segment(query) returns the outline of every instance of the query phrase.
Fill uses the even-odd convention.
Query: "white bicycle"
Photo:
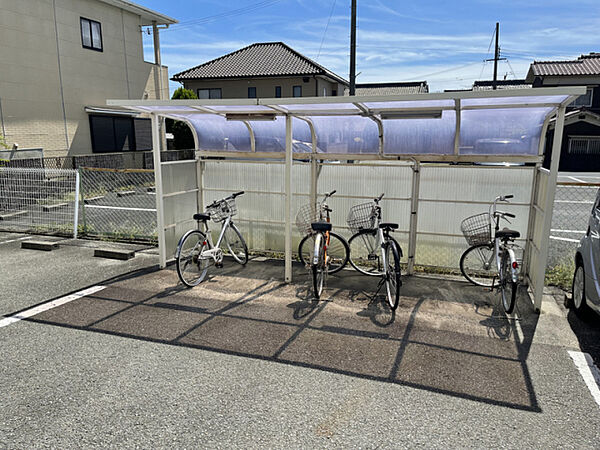
[[[500,229],[500,218],[510,223],[507,218],[514,218],[514,214],[498,211],[496,206],[498,202],[507,202],[513,195],[497,196],[487,212],[479,214],[464,219],[461,224],[461,230],[470,246],[462,255],[460,261],[460,268],[463,275],[468,281],[476,285],[493,289],[497,287],[501,293],[503,307],[508,314],[512,313],[515,305],[519,279],[519,263],[515,255],[515,247],[514,240],[520,237],[520,232],[506,228]]]
[[[235,198],[245,193],[241,191],[220,200],[215,201],[206,208],[206,212],[194,214],[193,219],[197,221],[199,227],[185,233],[179,241],[175,257],[178,276],[184,285],[191,287],[196,286],[205,279],[210,267],[223,268],[223,250],[220,245],[224,243],[227,251],[238,264],[245,265],[248,260],[248,249],[245,240],[237,227],[233,222],[232,218],[237,212]],[[221,230],[217,241],[214,245],[208,223],[210,219],[221,224]]]

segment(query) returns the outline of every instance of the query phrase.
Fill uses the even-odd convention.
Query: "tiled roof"
[[[600,75],[600,53],[591,53],[587,55],[581,55],[577,60],[567,61],[535,61],[531,65],[527,77],[527,82],[536,76],[566,76],[589,75]]]
[[[325,75],[342,84],[349,84],[342,78],[294,50],[282,42],[271,42],[269,43],[256,43],[218,58],[176,74],[172,77],[173,81],[200,79],[247,78],[264,77],[297,76]]]
[[[428,93],[429,89],[426,81],[420,81],[418,82],[402,82],[380,83],[366,83],[356,84],[355,95],[360,96],[394,95]]]
[[[531,88],[533,85],[526,83],[526,79],[514,79],[510,80],[497,80],[497,89],[520,89]],[[483,80],[479,81],[475,81],[473,84],[473,91],[477,91],[492,90],[493,88],[491,80]]]

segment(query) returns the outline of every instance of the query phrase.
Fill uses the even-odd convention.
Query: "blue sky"
[[[532,60],[572,59],[591,51],[599,51],[600,10],[597,0],[545,1],[478,0],[456,1],[424,0],[409,2],[382,0],[358,0],[357,61],[357,83],[428,80],[431,92],[470,87],[475,79],[492,79],[493,64],[482,60],[493,57],[492,37],[496,21],[500,22],[500,45],[502,53],[508,60],[499,63],[499,78],[524,78]],[[200,0],[134,0],[134,2],[177,19],[181,23],[161,32],[162,60],[171,75],[256,42],[282,41],[346,79],[349,71],[350,0],[242,0],[236,1]],[[145,35],[144,43],[147,60],[153,60],[151,36]],[[178,83],[171,82],[171,91],[178,87]]]

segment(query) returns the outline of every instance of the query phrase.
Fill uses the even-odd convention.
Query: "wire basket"
[[[489,220],[489,213],[481,213],[464,219],[461,223],[461,230],[467,242],[471,246],[485,244],[489,244],[491,241],[491,226]]]
[[[375,207],[373,202],[369,202],[353,206],[350,210],[347,219],[347,223],[353,234],[361,230],[368,229],[374,229],[377,217]]]
[[[237,214],[237,207],[234,198],[225,199],[219,200],[215,206],[207,207],[206,211],[211,217],[214,222],[220,222],[224,220],[228,217],[233,216]]]
[[[319,205],[310,204],[306,204],[299,208],[296,217],[296,225],[300,233],[303,235],[311,234],[312,230],[311,223],[319,221]]]

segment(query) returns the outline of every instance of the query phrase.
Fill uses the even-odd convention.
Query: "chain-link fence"
[[[10,168],[0,168],[0,229],[11,231],[40,233],[44,234],[75,235],[77,230],[78,186],[78,173],[74,170]]]
[[[600,188],[600,184],[560,182],[557,185],[549,246],[548,267],[547,275],[551,278],[548,281],[566,288],[570,285],[574,269],[574,258],[575,250],[581,238],[585,235],[590,215],[598,189]]]
[[[86,236],[105,237],[122,240],[135,240],[155,241],[157,220],[155,201],[154,174],[153,170],[134,169],[80,168],[82,204],[81,219],[81,230]]]

